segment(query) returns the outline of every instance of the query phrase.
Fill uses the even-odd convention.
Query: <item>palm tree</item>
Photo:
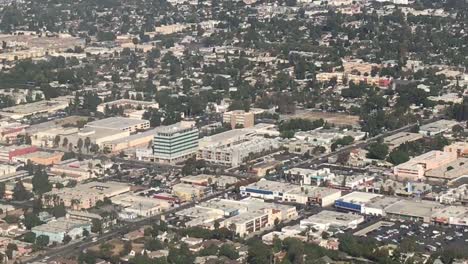
[[[80,152],[81,152],[83,145],[83,139],[81,138],[79,138],[77,143],[77,147],[79,151]]]
[[[63,148],[67,147],[68,143],[68,138],[64,137],[62,141],[62,146]]]
[[[91,146],[91,141],[89,137],[86,137],[84,143],[85,149],[86,147],[87,152],[89,152],[90,144]]]

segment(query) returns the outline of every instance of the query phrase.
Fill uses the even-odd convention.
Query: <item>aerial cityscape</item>
[[[344,264],[349,263],[368,264],[468,264],[468,0],[0,0],[0,263],[67,264]]]

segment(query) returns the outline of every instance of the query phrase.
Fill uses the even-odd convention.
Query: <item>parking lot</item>
[[[372,237],[384,243],[394,244],[399,245],[403,239],[408,238],[414,239],[416,246],[416,250],[422,252],[431,252],[439,250],[441,248],[464,248],[468,242],[468,227],[454,227],[442,226],[404,221],[393,221],[395,225],[389,226],[382,226],[366,234],[368,237]]]

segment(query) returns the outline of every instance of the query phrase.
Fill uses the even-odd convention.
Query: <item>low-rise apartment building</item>
[[[275,139],[271,139],[259,137],[252,137],[254,138],[246,139],[242,142],[237,143],[230,146],[207,146],[199,149],[197,153],[197,158],[206,160],[208,162],[232,167],[236,167],[248,161],[253,157],[252,155],[258,154],[264,152],[269,152],[279,148],[280,146],[279,141]]]

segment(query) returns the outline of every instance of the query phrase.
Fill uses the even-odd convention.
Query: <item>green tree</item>
[[[57,218],[62,217],[64,217],[66,214],[66,209],[63,203],[57,205],[52,208],[52,215]]]
[[[22,182],[20,181],[18,181],[15,185],[13,192],[13,199],[17,201],[23,201],[28,200],[31,196],[31,195],[25,188]]]
[[[92,219],[92,221],[91,232],[99,234],[101,234],[103,230],[102,229],[102,224],[101,220],[97,219]]]
[[[69,235],[65,235],[62,242],[65,244],[68,244],[72,239]]]
[[[0,199],[3,199],[5,195],[6,187],[4,182],[1,182],[0,185]]]
[[[176,264],[178,264],[193,263],[194,259],[194,257],[188,247],[185,243],[181,243],[180,247],[179,248],[171,247],[169,249],[169,254],[167,258],[168,262]]]
[[[409,160],[410,158],[407,152],[398,149],[394,149],[391,153],[390,151],[389,158],[388,156],[387,161],[391,162],[392,164],[397,165],[405,162]]]
[[[33,189],[34,193],[41,195],[45,193],[51,191],[52,187],[49,181],[47,172],[44,170],[40,169],[35,172],[35,173],[32,179],[32,181]]]
[[[388,154],[388,146],[382,143],[373,143],[369,145],[367,157],[373,159],[375,159],[384,160]]]
[[[232,245],[224,243],[219,249],[219,255],[221,256],[225,256],[232,260],[235,260],[239,258],[239,254],[236,250]]]
[[[23,239],[25,242],[30,243],[34,243],[36,239],[36,234],[32,232],[27,232],[29,233],[24,234]]]
[[[36,215],[32,213],[28,213],[24,215],[24,217],[23,222],[25,226],[28,230],[31,230],[31,228],[42,224],[42,222],[37,215]]]
[[[36,238],[36,240],[35,245],[40,248],[42,249],[43,248],[47,247],[50,241],[49,236],[43,235],[41,235]]]
[[[272,248],[266,245],[260,240],[256,238],[253,239],[252,239],[247,242],[248,248],[248,253],[247,262],[250,263],[263,264],[267,264],[271,263],[272,255]]]

